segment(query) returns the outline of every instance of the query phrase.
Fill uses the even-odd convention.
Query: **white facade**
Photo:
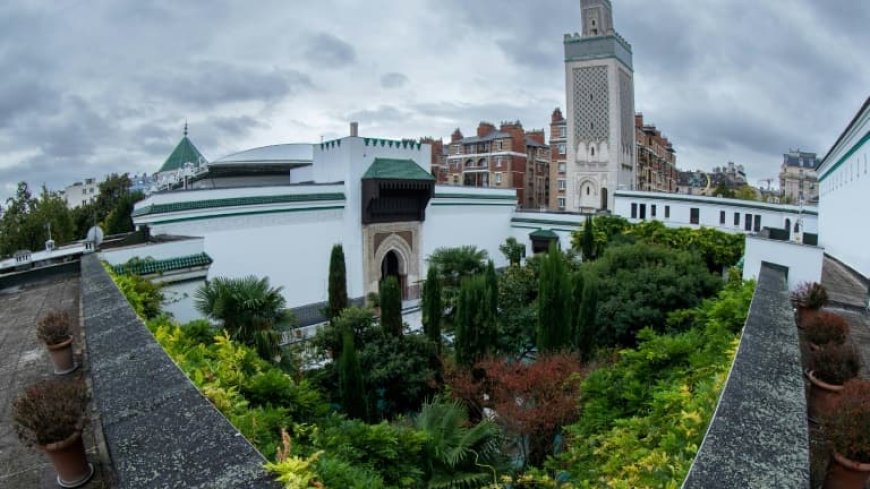
[[[77,182],[65,188],[64,195],[67,207],[71,209],[86,204],[94,202],[99,194],[99,189],[98,184],[95,178],[88,178],[81,182]]]
[[[627,191],[619,191],[614,194],[616,199],[614,213],[627,219],[631,222],[639,222],[645,220],[658,220],[670,227],[711,227],[728,232],[761,232],[765,227],[784,229],[788,226],[790,238],[794,239],[805,233],[818,234],[818,210],[813,207],[773,204],[735,199],[649,192]]]
[[[613,209],[614,201],[613,192],[618,189],[632,189],[636,164],[633,71],[631,46],[613,30],[611,6],[609,0],[581,0],[582,20],[582,34],[566,35],[564,40],[566,67],[566,110],[568,145],[566,176],[566,209],[575,212],[592,212],[598,209]]]
[[[757,279],[763,262],[774,264],[786,268],[789,290],[796,290],[803,282],[821,282],[822,267],[824,259],[824,249],[819,247],[805,245],[793,242],[773,240],[757,236],[749,235],[746,239],[744,258],[743,279]]]
[[[866,211],[870,206],[870,146],[870,97],[822,161],[818,169],[819,181],[819,202],[820,242],[828,253],[867,278],[870,278],[870,229],[867,225]]]

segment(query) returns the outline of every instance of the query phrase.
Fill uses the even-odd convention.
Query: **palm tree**
[[[494,482],[499,471],[504,468],[505,460],[501,455],[500,448],[502,440],[500,428],[493,421],[486,420],[469,427],[467,412],[458,401],[435,401],[424,405],[415,422],[416,427],[428,435],[431,458],[428,467],[430,476],[426,487],[430,489],[470,489],[479,488]]]
[[[286,316],[285,307],[286,303],[281,293],[282,287],[271,288],[267,277],[259,279],[254,276],[249,276],[242,278],[230,278],[218,277],[208,282],[196,291],[196,308],[210,318],[218,321],[234,340],[255,348],[260,356],[268,360],[274,359],[280,352],[280,332],[275,330],[275,325]]]
[[[448,248],[437,248],[428,258],[429,266],[436,266],[445,285],[450,286],[458,287],[462,278],[469,276],[478,274],[483,272],[486,266],[486,260],[488,257],[486,250],[480,250],[475,246],[467,246]]]

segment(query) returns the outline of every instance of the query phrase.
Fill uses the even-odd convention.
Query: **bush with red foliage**
[[[830,343],[837,344],[844,344],[849,331],[849,326],[846,320],[842,316],[829,312],[821,311],[813,314],[807,317],[803,325],[806,339],[810,342],[820,346]]]
[[[825,422],[826,432],[833,447],[839,454],[853,461],[864,463],[870,463],[870,381],[855,379],[846,383],[840,394],[839,401],[836,408]]]

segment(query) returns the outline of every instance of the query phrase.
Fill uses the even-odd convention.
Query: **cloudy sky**
[[[359,120],[362,135],[396,138],[447,137],[456,126],[472,133],[479,120],[520,119],[526,128],[546,127],[553,108],[565,105],[562,34],[579,30],[579,0],[322,0],[309,2],[285,0],[6,0],[0,6],[0,199],[11,195],[18,180],[57,189],[82,178],[116,172],[155,172],[180,138],[185,120],[190,123],[190,137],[209,160],[252,146],[289,142],[313,142],[347,134],[348,121]],[[870,2],[859,0],[613,0],[616,29],[634,46],[636,107],[672,139],[682,169],[711,168],[731,160],[745,165],[752,180],[775,176],[783,151],[795,147],[824,154],[870,93]]]

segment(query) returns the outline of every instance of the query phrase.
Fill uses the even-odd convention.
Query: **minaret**
[[[618,190],[629,190],[633,187],[636,159],[634,123],[634,99],[632,53],[631,46],[613,29],[612,8],[610,0],[581,0],[581,34],[566,35],[564,41],[566,68],[566,110],[568,145],[566,172],[566,210],[578,212],[594,212],[600,210],[613,210],[613,191]]]

